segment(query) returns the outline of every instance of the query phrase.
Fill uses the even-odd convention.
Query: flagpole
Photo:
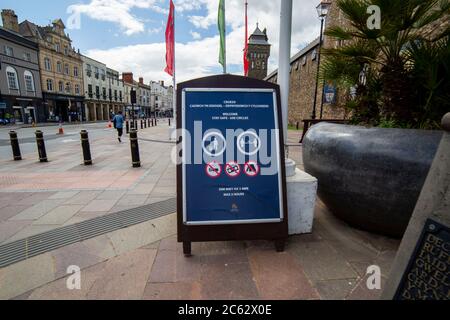
[[[225,32],[224,33],[224,45],[225,43],[224,50],[224,74],[228,73],[227,72],[227,57],[226,34],[226,0],[224,0],[223,6],[224,10],[224,20],[225,18],[224,28]]]
[[[177,127],[177,103],[176,84],[176,47],[175,26],[176,20],[175,15],[175,11],[174,9],[173,18],[173,24],[174,36],[173,55],[173,112],[175,128]]]

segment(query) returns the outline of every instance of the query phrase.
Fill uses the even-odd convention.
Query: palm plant
[[[450,8],[450,0],[338,0],[337,5],[349,22],[349,28],[337,26],[329,28],[324,34],[344,44],[340,47],[322,50],[325,57],[320,75],[326,80],[335,81],[341,87],[347,89],[356,85],[356,97],[346,105],[352,107],[356,121],[378,125],[384,120],[400,126],[417,127],[433,127],[446,111],[450,110],[448,97],[449,87],[449,28],[435,28],[436,24],[442,25],[439,21],[447,21]],[[367,23],[369,16],[366,9],[371,5],[377,5],[381,11],[381,29],[371,29]],[[430,29],[434,30],[431,37],[426,31]]]

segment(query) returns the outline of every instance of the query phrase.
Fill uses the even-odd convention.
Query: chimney
[[[2,20],[3,24],[3,26],[5,29],[19,33],[19,29],[18,18],[14,11],[9,9],[3,9],[1,13]]]
[[[122,72],[122,76],[123,82],[130,84],[133,84],[133,73],[129,72],[123,73]]]
[[[144,80],[143,77],[140,77],[139,79],[139,83],[143,85],[144,84]]]
[[[160,84],[163,88],[165,83],[164,81],[160,81]]]

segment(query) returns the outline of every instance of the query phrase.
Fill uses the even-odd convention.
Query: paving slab
[[[0,270],[0,299],[10,299],[50,282],[54,280],[55,271],[52,256],[49,254],[44,254],[18,263]]]
[[[248,254],[251,267],[258,291],[262,299],[277,300],[297,300],[299,299],[304,300],[319,299],[319,295],[306,276],[300,263],[289,253],[277,253],[272,250],[251,248]]]
[[[116,204],[118,200],[117,199],[115,200],[92,200],[89,204],[82,208],[83,213],[84,212],[109,212],[114,206]]]
[[[35,225],[63,225],[84,207],[81,205],[65,205],[57,207],[33,223]]]
[[[24,210],[10,219],[11,220],[36,220],[40,218],[54,209],[63,203],[64,199],[59,199],[61,200],[44,200]]]

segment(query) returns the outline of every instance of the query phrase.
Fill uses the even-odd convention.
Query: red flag
[[[170,2],[170,10],[167,24],[166,33],[166,65],[165,72],[172,76],[174,76],[175,67],[174,63],[175,41],[175,35],[174,24],[175,20],[174,11],[175,8],[172,0]]]
[[[249,63],[247,55],[248,55],[248,17],[247,12],[248,4],[246,1],[245,6],[245,44],[243,62],[244,60],[244,75],[247,76],[248,76],[249,67]]]

